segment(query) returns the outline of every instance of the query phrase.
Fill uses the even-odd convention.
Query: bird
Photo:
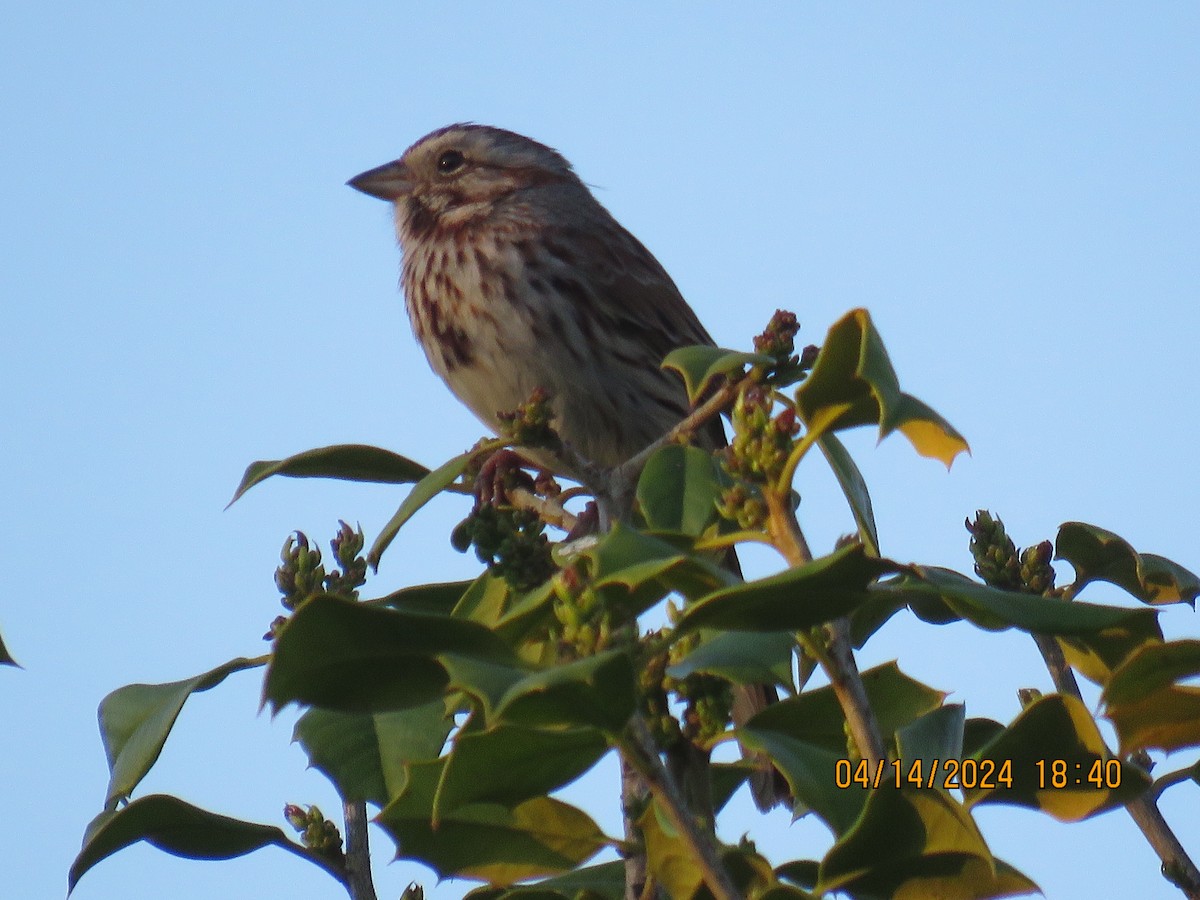
[[[548,146],[510,130],[462,122],[437,129],[414,143],[400,158],[357,175],[347,183],[354,189],[393,204],[396,234],[402,255],[401,286],[411,327],[430,364],[454,395],[493,431],[501,430],[500,414],[516,409],[536,391],[546,392],[557,434],[591,464],[612,469],[633,457],[689,414],[688,400],[679,376],[660,367],[663,360],[675,348],[715,343],[660,262],[596,198],[563,155]],[[774,687],[736,685],[734,693],[735,722],[744,721],[776,698]],[[786,797],[786,786],[770,766],[754,786],[755,801],[764,809]],[[715,451],[727,443],[721,422],[714,417],[694,437],[699,446]],[[531,458],[569,477],[580,478],[567,464],[533,450]]]

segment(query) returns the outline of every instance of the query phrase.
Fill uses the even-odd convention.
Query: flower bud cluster
[[[325,818],[319,808],[314,805],[308,807],[307,811],[297,805],[289,804],[284,807],[284,816],[287,821],[301,836],[301,840],[305,847],[323,856],[339,860],[342,856],[342,838],[335,824]]]
[[[1002,521],[984,510],[978,510],[974,521],[968,520],[965,524],[971,536],[970,550],[975,561],[975,571],[989,586],[1035,594],[1048,594],[1054,591],[1056,573],[1051,564],[1054,552],[1053,544],[1047,540],[1019,551],[1007,533]]]
[[[1054,552],[1053,544],[1047,540],[1038,544],[1025,548],[1020,557],[1020,579],[1027,592],[1039,594],[1045,594],[1054,590],[1056,573],[1051,564]]]
[[[799,330],[799,323],[795,314],[789,311],[777,309],[764,331],[753,339],[755,352],[785,360],[794,353],[794,339]]]
[[[343,520],[339,520],[339,531],[330,544],[333,555],[341,570],[334,569],[325,579],[325,588],[327,592],[353,599],[358,599],[358,588],[366,583],[367,563],[361,554],[365,544],[365,538],[360,524],[357,530],[353,529]]]
[[[717,506],[718,513],[723,517],[735,522],[742,530],[758,530],[764,526],[768,517],[768,510],[757,487],[745,482],[739,482],[723,492],[721,499]]]
[[[543,533],[545,525],[535,513],[527,510],[481,503],[451,533],[451,545],[461,553],[474,546],[477,557],[495,574],[504,578],[514,590],[525,591],[544,583],[556,570],[548,539]]]
[[[732,412],[734,438],[725,455],[725,468],[735,477],[754,484],[768,484],[774,482],[782,472],[800,428],[794,409],[786,408],[774,415],[774,404],[770,391],[755,385],[743,391],[736,400]]]
[[[1020,589],[1020,565],[1015,545],[1007,533],[1001,520],[993,518],[987,510],[978,510],[974,521],[966,520],[966,527],[971,536],[970,551],[974,559],[974,571],[990,586],[1007,589]]]
[[[339,519],[340,530],[330,543],[334,559],[343,568],[327,573],[319,549],[311,544],[304,532],[296,531],[286,539],[281,552],[281,563],[275,573],[275,583],[282,596],[281,603],[287,609],[292,610],[308,598],[322,591],[357,600],[359,587],[366,582],[367,563],[360,555],[366,541],[361,527],[356,531]]]
[[[551,628],[551,637],[560,647],[560,659],[578,659],[596,655],[611,646],[613,626],[611,615],[601,599],[586,581],[578,568],[572,566],[560,571],[554,582],[553,612],[558,625]]]
[[[561,446],[561,441],[552,423],[554,417],[550,404],[550,395],[548,391],[540,387],[535,390],[527,401],[519,406],[515,411],[498,413],[502,435],[516,445],[526,447],[544,448],[553,450]]]
[[[324,590],[326,575],[320,550],[311,544],[304,532],[296,531],[286,539],[281,552],[281,563],[275,573],[275,583],[282,596],[281,603],[287,609],[292,610],[309,597]]]
[[[800,327],[795,313],[777,309],[764,332],[754,338],[755,352],[774,358],[771,365],[758,368],[758,373],[766,383],[779,387],[793,384],[804,379],[813,366],[818,348],[810,345],[804,348],[800,355],[795,354],[795,339]]]

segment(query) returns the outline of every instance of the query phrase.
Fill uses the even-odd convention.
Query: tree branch
[[[346,887],[351,900],[378,900],[373,883],[370,862],[366,807],[363,801],[343,802],[343,811],[346,829],[346,846],[345,855]]]
[[[881,731],[861,678],[853,652],[848,618],[843,617],[824,626],[824,641],[810,639],[802,640],[805,650],[818,660],[826,674],[847,722],[851,738],[861,757],[874,769],[886,762],[887,757]],[[812,561],[812,554],[793,512],[786,504],[785,496],[768,487],[763,493],[768,509],[768,529],[790,566],[800,566]]]
[[[620,755],[622,813],[625,841],[630,850],[626,852],[624,861],[625,875],[625,900],[641,900],[649,885],[644,839],[636,823],[636,819],[647,802],[648,788],[639,773],[624,756]]]
[[[635,713],[628,730],[629,737],[621,742],[622,758],[637,771],[652,796],[688,848],[705,884],[715,900],[740,900],[740,896],[719,858],[715,836],[702,832],[674,780],[659,758],[658,750],[641,715]],[[630,888],[627,880],[626,891]]]

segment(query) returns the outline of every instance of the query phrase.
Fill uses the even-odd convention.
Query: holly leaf
[[[941,460],[949,467],[960,452],[969,451],[968,443],[949,424],[923,402],[901,391],[898,380],[882,341],[865,309],[856,309],[847,314],[830,328],[809,376],[796,391],[796,409],[810,431],[821,435],[869,424],[878,425],[880,441],[897,429],[904,433],[919,454]]]
[[[426,467],[410,459],[378,447],[358,444],[342,444],[313,449],[279,460],[261,460],[250,464],[227,507],[232,505],[251,488],[270,477],[277,475],[294,478],[327,478],[365,482],[399,484],[417,482],[430,472]]]
[[[239,657],[198,676],[176,682],[159,684],[131,684],[113,691],[100,702],[98,713],[100,731],[110,771],[110,779],[106,797],[106,808],[113,808],[117,802],[128,797],[157,760],[168,736],[185,702],[192,694],[209,690],[219,684],[232,672],[262,666],[260,662]]]
[[[683,377],[689,401],[694,404],[701,398],[715,379],[727,376],[734,371],[740,373],[749,365],[772,365],[775,359],[766,355],[727,350],[706,345],[698,345],[675,349],[662,361],[662,368],[677,371]]]
[[[69,891],[73,889],[83,875],[103,859],[132,844],[143,841],[173,855],[191,859],[224,860],[244,855],[267,846],[278,846],[319,865],[340,881],[344,878],[332,864],[292,843],[278,827],[243,821],[204,810],[168,795],[152,795],[138,799],[117,811],[105,811],[90,823],[80,852],[72,864],[68,877]]]
[[[1117,730],[1123,755],[1139,749],[1154,748],[1171,751],[1200,744],[1200,687],[1180,682],[1200,676],[1200,640],[1182,640],[1163,643],[1147,643],[1134,652],[1113,674],[1102,695],[1107,715]]]
[[[1056,558],[1069,561],[1076,571],[1076,584],[1079,589],[1093,581],[1104,581],[1117,585],[1146,604],[1188,603],[1194,605],[1194,600],[1200,593],[1200,577],[1166,558],[1152,554],[1139,554],[1125,541],[1115,534],[1099,527],[1079,522],[1067,522],[1060,527],[1056,540]]]

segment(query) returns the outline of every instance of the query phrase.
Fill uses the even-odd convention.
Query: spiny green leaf
[[[633,712],[636,698],[633,664],[626,650],[612,650],[528,675],[509,687],[497,705],[495,713],[499,720],[537,726],[590,726],[612,734],[622,730]]]
[[[348,444],[330,446],[306,451],[281,460],[259,460],[248,466],[242,480],[228,505],[232,505],[252,487],[274,475],[297,478],[327,478],[366,482],[398,484],[416,482],[427,475],[429,471],[425,466],[393,452],[369,445]]]
[[[738,730],[739,741],[745,748],[766,754],[786,780],[793,796],[801,807],[812,811],[836,834],[845,833],[857,819],[865,802],[868,791],[854,785],[843,789],[837,785],[837,762],[847,756],[844,735],[841,748],[836,750],[781,729],[759,725],[757,717]]]
[[[371,606],[328,595],[319,595],[303,603],[281,629],[264,683],[264,702],[278,709],[292,702],[352,712],[375,712],[419,706],[441,695],[449,679],[437,656],[447,652],[507,662],[515,660],[508,646],[487,628],[468,620],[411,613]]]
[[[544,729],[510,725],[497,725],[482,731],[459,733],[448,757],[436,795],[434,815],[437,820],[461,806],[473,803],[497,803],[509,807],[531,798],[547,794],[574,780],[594,766],[610,748],[599,730],[586,728]]]
[[[661,537],[650,535],[618,523],[595,545],[581,555],[589,561],[593,587],[602,598],[627,617],[636,617],[672,592],[677,592],[689,598],[700,596],[720,587],[737,582],[736,576],[723,569],[710,559],[683,550]]]
[[[524,879],[570,871],[596,853],[609,841],[584,812],[549,797],[538,797],[510,807],[493,803],[465,804],[443,814],[433,826],[434,801],[446,760],[411,764],[405,790],[380,813],[376,820],[397,844],[398,856],[419,860],[434,869],[440,878],[463,877],[488,881],[502,887]]]
[[[110,780],[106,796],[106,808],[112,808],[119,801],[127,798],[157,760],[168,736],[186,700],[194,693],[208,690],[222,682],[232,672],[260,666],[262,662],[239,657],[193,678],[165,684],[131,684],[115,690],[101,701],[98,712],[100,731],[110,771]]]
[[[771,365],[774,361],[770,356],[722,349],[705,345],[699,345],[675,349],[663,360],[662,368],[675,370],[683,376],[689,402],[696,403],[715,379],[736,372],[740,373],[748,365]]]
[[[400,589],[383,597],[365,602],[371,605],[377,605],[410,612],[434,615],[449,615],[468,589],[476,582],[473,581],[461,581],[411,586]]]
[[[399,711],[382,713],[348,713],[316,708],[307,710],[296,724],[293,737],[305,750],[311,766],[325,773],[337,788],[340,796],[347,800],[367,800],[381,807],[400,792],[406,782],[405,765],[411,762],[436,758],[453,723],[446,715],[444,702],[440,698],[426,704]]]
[[[933,766],[948,760],[960,760],[963,755],[963,738],[965,722],[965,707],[961,704],[946,704],[900,727],[895,733],[899,759],[908,765],[917,760],[922,761],[922,771],[930,771]]]
[[[368,553],[367,560],[372,567],[377,569],[381,556],[407,521],[434,497],[450,486],[465,470],[475,456],[484,451],[479,448],[475,448],[449,460],[434,470],[426,474],[418,481],[376,539]]]
[[[1107,581],[1120,587],[1147,604],[1161,604],[1185,602],[1192,604],[1200,592],[1200,577],[1166,558],[1152,554],[1139,554],[1125,541],[1115,534],[1099,527],[1079,522],[1068,522],[1061,525],[1056,540],[1056,558],[1068,560],[1075,569],[1077,586],[1081,587],[1092,581]]]
[[[667,669],[667,675],[681,680],[694,673],[715,675],[739,684],[779,684],[793,691],[791,657],[796,642],[793,632],[740,632],[718,631],[711,634],[702,635],[702,643],[681,660]]]
[[[753,718],[750,724],[756,730],[769,729],[822,747],[845,756],[846,746],[845,718],[832,687],[824,686],[772,704]],[[885,739],[906,724],[940,707],[944,701],[946,694],[906,676],[893,661],[861,673],[863,684]]]
[[[700,628],[718,628],[739,631],[765,631],[798,630],[814,626],[847,614],[868,599],[867,587],[882,574],[898,571],[900,567],[891,561],[868,555],[862,545],[854,544],[842,548],[829,555],[773,576],[717,590],[689,605],[675,626],[679,635]]]
[[[826,686],[770,705],[737,731],[744,744],[769,755],[788,781],[796,798],[819,815],[835,833],[844,833],[855,822],[870,791],[853,784],[848,788],[838,788],[837,762],[848,757],[845,717],[832,687]],[[863,672],[862,679],[869,701],[885,738],[911,722],[941,707],[946,695],[905,676],[893,662]]]
[[[817,442],[837,480],[854,516],[860,540],[871,555],[880,556],[879,543],[870,496],[865,482],[856,464],[842,442],[832,433],[826,433]]]

